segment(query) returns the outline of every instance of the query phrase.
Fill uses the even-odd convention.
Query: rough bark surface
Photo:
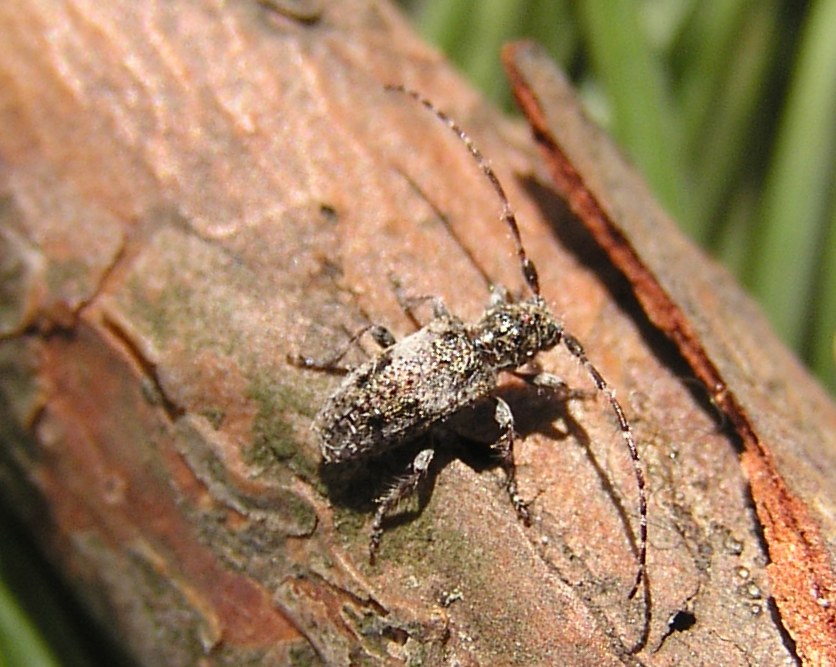
[[[792,637],[805,664],[836,664],[836,578],[833,567],[833,553],[823,536],[836,534],[836,521],[829,504],[822,509],[819,498],[833,498],[835,459],[832,425],[824,432],[813,416],[832,407],[824,393],[811,390],[799,401],[798,382],[791,379],[791,369],[773,362],[787,353],[772,340],[759,335],[765,327],[759,314],[724,272],[707,264],[692,275],[672,273],[668,267],[696,265],[700,260],[694,247],[676,240],[673,223],[653,201],[641,182],[603,134],[585,119],[566,79],[535,44],[523,42],[506,46],[503,56],[517,96],[550,165],[555,185],[612,261],[628,279],[650,320],[673,341],[716,405],[729,420],[742,442],[741,467],[747,476],[771,561],[767,569],[782,623]]]
[[[0,477],[4,498],[30,521],[49,553],[88,604],[145,664],[419,664],[434,665],[785,664],[793,650],[770,601],[767,550],[735,443],[677,353],[648,322],[623,280],[554,193],[527,132],[495,114],[382,2],[75,2],[0,3],[0,240],[2,247],[0,322]],[[368,565],[367,546],[372,500],[407,461],[408,451],[333,481],[323,476],[310,419],[339,380],[288,366],[286,354],[328,355],[370,318],[402,336],[411,330],[386,277],[393,272],[410,293],[442,295],[455,313],[476,319],[488,298],[482,273],[515,289],[520,284],[518,267],[491,191],[459,143],[425,111],[382,87],[395,81],[420,89],[467,127],[497,169],[518,211],[525,241],[540,270],[544,294],[619,394],[636,429],[650,484],[649,597],[626,600],[634,570],[635,490],[629,460],[604,403],[591,399],[559,405],[508,380],[501,389],[517,416],[520,491],[533,501],[534,525],[520,526],[482,444],[460,442],[433,479],[423,507],[411,506],[387,527],[377,565]],[[810,421],[779,462],[810,456],[807,438],[819,433],[821,482],[792,478],[801,497],[833,516],[834,410],[787,355],[765,358]],[[587,381],[567,356],[555,350],[540,363],[580,388]],[[747,307],[730,327],[754,328],[769,351],[776,345]],[[669,267],[684,278],[702,269],[697,265]],[[815,500],[803,495],[806,487],[824,491]]]

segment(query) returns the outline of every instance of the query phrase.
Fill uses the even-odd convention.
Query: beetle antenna
[[[633,468],[638,492],[639,504],[638,567],[635,581],[627,597],[631,599],[635,596],[646,574],[647,548],[647,501],[646,482],[633,431],[613,390],[587,356],[580,342],[573,336],[564,331],[562,341],[567,350],[578,360],[588,373],[599,392],[604,394],[616,416],[621,434],[628,447]]]
[[[491,165],[474,143],[470,137],[453,119],[418,92],[399,84],[385,86],[385,90],[403,93],[417,101],[443,122],[465,145],[491,184],[502,204],[501,218],[507,225],[511,231],[525,281],[535,298],[540,296],[540,290],[538,274],[533,261],[528,257],[524,247],[516,218],[505,191]]]
[[[574,356],[592,379],[598,391],[605,395],[617,419],[622,437],[628,448],[634,472],[639,498],[639,503],[638,566],[636,576],[628,597],[633,598],[644,580],[646,585],[647,535],[647,500],[646,483],[633,431],[615,394],[598,370],[587,357],[579,341],[563,330],[562,341],[567,350]],[[384,89],[406,94],[421,104],[445,124],[465,145],[493,187],[502,204],[501,218],[511,230],[525,281],[536,299],[540,298],[539,280],[536,267],[525,251],[516,218],[504,189],[490,164],[465,131],[450,117],[420,93],[401,85],[386,85]]]

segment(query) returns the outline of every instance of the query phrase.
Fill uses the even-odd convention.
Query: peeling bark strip
[[[626,163],[596,130],[585,122],[565,78],[538,47],[527,42],[508,45],[502,54],[518,103],[526,115],[550,167],[556,187],[610,258],[629,280],[649,319],[677,345],[678,349],[710,393],[712,400],[728,417],[744,444],[741,465],[747,476],[771,559],[768,571],[773,594],[785,627],[796,643],[798,654],[807,665],[836,664],[836,581],[818,517],[798,494],[792,491],[779,470],[773,450],[805,431],[798,414],[773,414],[775,398],[785,407],[793,398],[779,396],[793,388],[789,378],[757,378],[769,369],[755,356],[744,357],[746,350],[769,344],[766,340],[730,341],[722,324],[735,316],[741,297],[734,291],[724,295],[718,285],[729,290],[728,279],[708,272],[696,273],[687,281],[670,280],[670,266],[690,266],[695,253],[684,245],[665,249],[655,244],[662,227],[668,232],[671,224],[660,209],[637,209],[630,201],[647,201],[647,194]],[[834,455],[832,430],[829,438],[810,443],[825,459]],[[704,311],[706,291],[717,296],[713,312]],[[734,369],[747,360],[750,377],[742,377]],[[589,169],[583,152],[594,155],[596,171]],[[769,404],[758,392],[775,391]],[[821,488],[832,497],[832,479]],[[753,330],[737,330],[734,335],[753,336]],[[822,408],[833,413],[824,398]]]

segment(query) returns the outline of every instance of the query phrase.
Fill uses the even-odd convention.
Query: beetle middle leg
[[[389,278],[399,304],[401,308],[416,328],[420,329],[423,325],[415,314],[415,308],[423,303],[430,302],[432,305],[433,316],[436,318],[449,316],[449,312],[442,298],[434,295],[410,295],[406,294],[400,282],[395,276],[390,274]]]
[[[362,336],[368,332],[374,341],[383,349],[390,347],[395,344],[396,340],[391,332],[385,326],[374,324],[368,324],[353,334],[342,348],[330,357],[320,359],[309,357],[299,354],[289,354],[287,358],[289,363],[302,368],[330,373],[338,375],[344,375],[350,372],[353,368],[341,365],[341,361],[351,348],[357,345]]]
[[[526,526],[530,525],[530,515],[527,504],[522,498],[519,493],[516,480],[516,467],[513,450],[515,435],[513,414],[508,404],[502,398],[494,397],[496,404],[494,415],[494,419],[501,432],[500,438],[490,446],[499,455],[500,463],[506,475],[506,489],[511,501],[518,516]],[[582,390],[573,390],[563,381],[553,374],[538,372],[533,374],[519,373],[514,374],[534,386],[552,391],[558,400],[563,401],[579,398],[589,398],[589,393]]]
[[[530,516],[527,505],[519,494],[516,481],[516,468],[513,451],[514,439],[514,424],[513,415],[509,406],[502,398],[495,397],[496,405],[494,418],[502,433],[500,437],[491,447],[498,453],[501,465],[506,475],[506,489],[511,501],[518,516],[526,525],[530,525]]]
[[[434,449],[427,448],[420,451],[408,468],[407,473],[397,480],[387,493],[379,498],[376,512],[373,520],[369,546],[370,563],[374,565],[376,554],[378,550],[383,532],[382,523],[386,516],[397,503],[413,494],[417,489],[421,481],[426,477],[431,462],[434,456]]]

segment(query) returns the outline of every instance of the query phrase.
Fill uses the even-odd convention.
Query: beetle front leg
[[[596,392],[592,390],[588,390],[571,388],[567,383],[557,376],[550,373],[540,371],[534,373],[514,371],[513,375],[521,379],[537,389],[549,391],[557,401],[565,402],[571,400],[584,400],[596,397]]]
[[[513,452],[514,438],[514,426],[513,415],[509,406],[503,399],[495,396],[496,406],[494,418],[503,434],[491,447],[499,454],[501,465],[506,475],[506,489],[517,514],[525,525],[530,525],[530,516],[527,505],[518,492],[516,480],[516,469]]]
[[[373,520],[369,546],[370,563],[374,564],[383,532],[382,525],[384,518],[394,506],[403,499],[413,494],[422,480],[426,477],[429,467],[434,455],[434,449],[424,449],[419,452],[411,464],[406,474],[397,480],[387,493],[378,499],[378,506]]]

